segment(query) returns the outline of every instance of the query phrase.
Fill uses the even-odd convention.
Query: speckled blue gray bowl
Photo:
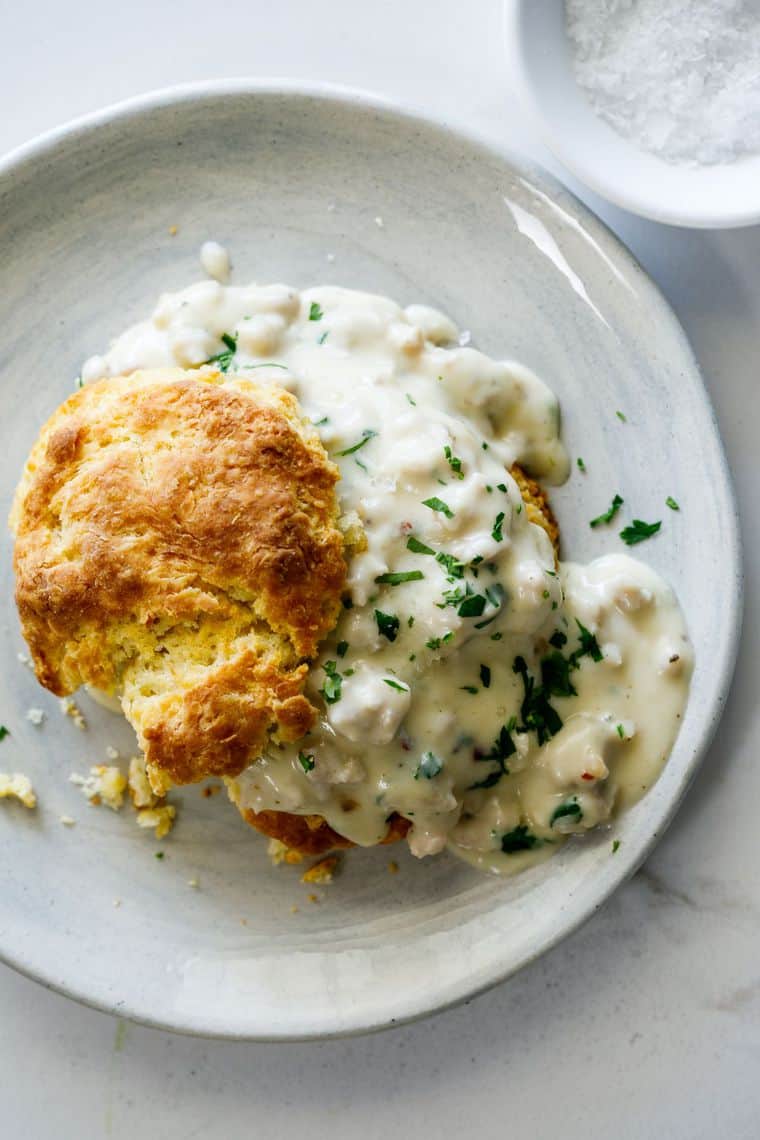
[[[685,336],[661,296],[616,239],[557,183],[475,139],[362,95],[325,89],[243,81],[208,84],[148,96],[75,123],[11,154],[0,166],[0,377],[4,414],[0,493],[7,512],[19,469],[40,424],[70,391],[82,360],[151,308],[158,294],[198,278],[197,247],[210,236],[230,246],[236,281],[332,282],[386,293],[403,302],[426,301],[450,313],[489,354],[517,357],[536,370],[561,395],[567,444],[588,466],[555,496],[567,556],[588,559],[617,541],[586,525],[617,489],[632,497],[642,518],[661,517],[665,494],[681,503],[641,554],[677,586],[698,654],[691,697],[678,743],[659,783],[613,830],[622,845],[612,857],[610,832],[594,835],[525,875],[506,881],[481,876],[448,857],[418,862],[398,851],[399,874],[388,874],[388,851],[353,852],[341,876],[311,904],[293,869],[269,866],[263,843],[222,800],[184,788],[178,825],[154,859],[155,841],[135,827],[133,815],[89,807],[67,778],[103,758],[110,743],[129,754],[134,742],[125,724],[83,699],[90,729],[81,733],[16,658],[22,646],[13,604],[9,538],[2,545],[3,668],[0,683],[0,719],[10,727],[0,766],[29,773],[41,800],[35,814],[9,803],[0,805],[0,955],[11,965],[76,998],[148,1023],[199,1034],[276,1039],[357,1032],[420,1016],[487,988],[546,950],[595,911],[650,850],[679,803],[717,723],[730,681],[741,611],[741,572],[734,498],[713,416]],[[30,704],[48,712],[41,729],[24,719]]]

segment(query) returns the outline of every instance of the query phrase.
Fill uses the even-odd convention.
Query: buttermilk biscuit
[[[136,730],[155,792],[208,776],[236,775],[259,755],[271,733],[279,740],[295,741],[310,728],[316,712],[302,692],[311,656],[337,619],[346,572],[343,537],[337,525],[336,470],[290,393],[206,368],[198,371],[156,370],[101,380],[76,392],[50,417],[31,453],[12,509],[17,604],[39,681],[57,695],[69,694],[84,683],[121,696],[124,712]]]
[[[331,850],[347,848],[354,846],[352,842],[339,834],[319,815],[300,816],[293,813],[270,811],[255,812],[244,808],[241,813],[246,822],[267,836],[283,844],[284,848],[300,857],[324,854]],[[559,528],[543,489],[518,466],[514,465],[509,471],[519,487],[529,521],[543,528],[552,543],[556,557],[559,553]],[[409,821],[395,813],[388,819],[388,830],[382,842],[387,845],[405,837],[411,825]]]

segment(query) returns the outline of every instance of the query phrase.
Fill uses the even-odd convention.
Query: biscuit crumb
[[[394,860],[390,860],[387,867],[389,873],[396,874],[399,870],[399,864]]]
[[[64,697],[60,699],[60,707],[63,714],[71,718],[77,728],[83,731],[87,728],[86,721],[79,707],[71,697]]]
[[[177,225],[172,225],[168,228],[168,232],[170,236],[176,236],[178,232],[179,228]]]
[[[222,789],[222,784],[209,784],[202,787],[201,792],[204,798],[210,798],[219,793]]]
[[[273,838],[269,840],[267,848],[267,853],[272,864],[276,866],[284,862],[290,865],[300,864],[303,860],[303,855],[298,851],[290,848],[280,840]]]
[[[124,792],[127,786],[127,779],[118,767],[100,764],[90,768],[90,775],[85,777],[73,772],[68,779],[79,788],[92,805],[97,806],[103,803],[113,811],[117,811],[122,808],[124,800]]]
[[[26,808],[31,809],[36,807],[37,799],[31,782],[28,777],[21,773],[0,773],[0,798],[14,798],[21,802]]]
[[[20,663],[29,669],[33,671],[34,667],[31,658],[26,654],[22,652],[17,652],[17,658]]]
[[[113,900],[113,904],[114,908],[119,908],[121,905],[121,899],[117,899],[119,898]]]
[[[376,216],[374,220],[377,227],[381,229],[384,228],[384,221],[382,217]]]
[[[337,867],[339,862],[339,856],[335,855],[328,855],[309,868],[301,877],[301,882],[304,883],[326,885],[332,882]]]
[[[59,817],[59,821],[63,826],[68,827],[72,827],[76,825],[76,820],[72,817],[67,815],[63,815]]]
[[[109,760],[116,761],[121,757],[118,751],[114,746],[109,745],[106,749],[106,755]]]
[[[160,839],[166,836],[172,829],[176,813],[175,807],[170,805],[138,809],[136,820],[138,826],[144,829],[155,828],[155,838]]]
[[[130,797],[133,805],[136,809],[151,808],[157,807],[160,802],[159,797],[154,794],[147,775],[145,759],[143,755],[136,755],[130,758],[128,773],[128,785]]]
[[[43,709],[36,707],[29,707],[26,712],[26,719],[33,725],[38,727],[42,725],[46,715]]]
[[[199,880],[196,878],[192,878],[187,881],[187,885],[192,888],[197,889],[199,888]]]
[[[312,903],[318,903],[319,900],[317,895],[315,894],[309,894],[307,897],[309,902]]]
[[[297,905],[292,905],[290,908],[290,914],[294,914],[298,913],[299,909]]]

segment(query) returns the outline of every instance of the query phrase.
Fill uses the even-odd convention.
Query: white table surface
[[[530,1137],[699,1138],[760,1136],[760,878],[756,870],[760,777],[756,662],[760,648],[760,464],[757,445],[760,307],[760,228],[731,232],[687,232],[639,220],[600,203],[564,177],[626,241],[672,302],[692,341],[713,397],[737,487],[746,541],[747,600],[744,633],[733,691],[719,736],[675,822],[645,867],[579,932],[516,978],[467,1005],[405,1029],[343,1042],[271,1046],[195,1040],[141,1028],[77,1006],[0,966],[0,1135],[5,1138],[179,1137],[325,1136],[366,1140],[427,1130],[446,1135],[476,1128],[484,1140]],[[500,0],[136,0],[124,5],[92,0],[0,0],[2,40],[0,151],[71,117],[139,92],[187,80],[224,76],[285,76],[362,86],[474,126],[563,174],[534,140],[513,97],[502,64]]]

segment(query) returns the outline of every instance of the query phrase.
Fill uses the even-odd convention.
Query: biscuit
[[[292,396],[281,389],[205,368],[191,372],[152,370],[99,381],[76,392],[49,418],[31,452],[11,512],[17,604],[38,680],[58,696],[71,693],[84,683],[121,696],[124,713],[136,729],[154,791],[212,776],[236,775],[259,755],[271,734],[280,741],[295,741],[311,727],[316,712],[302,692],[310,660],[338,617],[346,569],[335,487],[339,474]]]

